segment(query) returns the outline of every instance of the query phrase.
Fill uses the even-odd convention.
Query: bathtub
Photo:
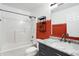
[[[5,46],[2,46],[0,50],[0,56],[26,56],[25,50],[31,46],[34,44],[32,44],[26,43],[28,44],[24,43],[20,43],[22,44],[17,44],[13,45],[15,44],[11,45],[11,43],[9,46],[9,44]]]

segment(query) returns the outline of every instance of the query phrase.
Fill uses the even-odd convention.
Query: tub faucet
[[[32,42],[33,46],[35,46],[37,49],[37,41],[33,40],[29,40]]]

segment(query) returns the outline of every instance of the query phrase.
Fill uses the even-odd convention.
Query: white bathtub
[[[26,56],[25,50],[34,44],[23,44],[25,43],[21,44],[10,45],[6,46],[8,45],[4,46],[2,46],[2,48],[0,50],[0,56]],[[6,47],[7,47],[7,48],[6,49]]]

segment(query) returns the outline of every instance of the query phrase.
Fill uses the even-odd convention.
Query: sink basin
[[[46,44],[51,44],[57,42],[59,42],[59,40],[55,39],[49,39],[42,41],[42,42]]]
[[[49,45],[52,46],[52,47],[64,52],[69,52],[67,53],[71,54],[75,51],[72,46],[69,46],[69,43],[60,42],[56,42]]]

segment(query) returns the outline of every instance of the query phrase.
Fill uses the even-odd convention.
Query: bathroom
[[[79,22],[78,17],[79,19],[79,12],[78,14],[79,7],[79,3],[0,3],[0,56],[79,56],[79,28],[78,26]]]

